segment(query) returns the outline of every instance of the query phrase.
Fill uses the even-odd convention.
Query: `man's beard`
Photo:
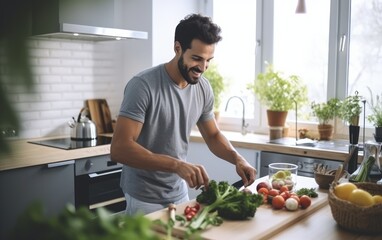
[[[191,78],[189,74],[190,71],[202,72],[196,67],[188,68],[187,67],[184,63],[184,60],[182,55],[178,61],[178,68],[182,76],[187,82],[189,84],[197,84],[199,82],[199,78]]]

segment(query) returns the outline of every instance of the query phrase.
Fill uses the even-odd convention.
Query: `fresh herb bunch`
[[[300,198],[302,195],[306,195],[310,197],[314,198],[318,197],[318,193],[317,193],[315,188],[302,188],[298,190],[297,189],[296,193]]]

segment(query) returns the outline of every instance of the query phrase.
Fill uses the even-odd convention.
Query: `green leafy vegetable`
[[[296,193],[300,198],[302,195],[306,195],[313,198],[318,197],[318,193],[316,192],[315,188],[302,188],[298,190],[297,189]]]
[[[254,216],[258,206],[262,205],[263,199],[262,195],[255,194],[250,194],[240,191],[233,186],[229,185],[228,182],[222,181],[218,183],[214,180],[211,180],[207,189],[203,188],[203,192],[198,195],[196,199],[199,203],[206,205],[199,214],[195,216],[187,227],[192,232],[197,230],[204,229],[209,225],[219,226],[223,222],[222,218],[233,220],[243,220]]]
[[[21,215],[16,226],[10,234],[10,240],[49,240],[53,239],[58,240],[124,240],[128,239],[159,240],[151,228],[153,222],[141,215],[131,216],[119,214],[113,215],[105,209],[100,208],[93,212],[86,208],[79,208],[77,211],[73,205],[69,205],[60,213],[57,216],[49,217],[44,216],[42,207],[40,203],[34,203]]]
[[[374,164],[376,159],[372,156],[369,156],[366,162],[362,163],[360,167],[353,173],[351,175],[349,179],[350,181],[357,182],[363,182],[367,181],[367,179]]]

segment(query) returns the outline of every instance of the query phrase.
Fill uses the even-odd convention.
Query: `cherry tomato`
[[[286,191],[290,191],[289,190],[288,186],[284,185],[280,187],[280,191],[281,193]]]
[[[264,188],[260,188],[257,192],[259,193],[257,194],[268,195],[269,191],[268,189],[263,187]]]
[[[282,209],[284,207],[285,203],[285,201],[283,197],[279,195],[278,195],[274,197],[273,196],[272,203],[272,207],[275,209]]]
[[[194,207],[198,212],[200,208],[200,204],[199,203],[195,203]]]
[[[299,195],[293,194],[291,194],[289,198],[294,198],[298,203],[299,205],[300,199],[298,196]]]
[[[190,213],[186,215],[186,219],[187,221],[191,221],[192,219],[195,215],[193,212],[190,212]]]
[[[186,215],[190,213],[191,211],[191,207],[190,206],[186,206],[186,208],[184,210],[184,214]]]
[[[290,192],[288,191],[284,191],[283,193],[282,191],[280,195],[285,199],[283,200],[287,200],[290,196]]]
[[[302,209],[304,209],[308,208],[311,204],[311,199],[310,197],[306,195],[302,195],[300,198],[300,205]]]
[[[276,189],[271,189],[270,191],[269,189],[268,195],[273,196],[273,197],[279,195],[280,194],[278,190]]]

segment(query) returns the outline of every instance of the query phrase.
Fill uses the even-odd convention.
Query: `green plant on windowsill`
[[[368,121],[372,123],[376,127],[382,127],[382,92],[379,96],[378,93],[375,97],[375,100],[373,94],[370,88],[368,88],[370,93],[370,100],[368,103],[372,113],[371,114],[367,116]]]
[[[341,102],[339,110],[339,116],[342,120],[346,121],[349,125],[354,126],[359,126],[359,117],[362,111],[362,107],[360,104],[362,97],[358,95],[358,91],[356,91],[354,95],[350,95],[343,100]]]
[[[252,84],[248,84],[248,89],[252,89],[261,103],[267,106],[269,110],[276,111],[287,111],[291,110],[295,108],[296,104],[300,106],[308,102],[307,93],[307,87],[300,78],[296,75],[292,75],[285,77],[280,71],[275,71],[272,65],[269,63],[264,73],[260,73]]]
[[[219,111],[221,103],[221,95],[225,89],[224,79],[223,76],[219,73],[218,68],[216,64],[210,64],[208,68],[204,73],[203,76],[209,81],[213,91],[214,97],[214,111],[217,112]]]
[[[325,102],[321,103],[317,103],[313,101],[311,104],[311,107],[313,115],[317,118],[320,125],[328,125],[330,120],[332,120],[336,117],[337,113],[337,109],[339,108],[340,104],[340,100],[336,98],[332,98]]]

